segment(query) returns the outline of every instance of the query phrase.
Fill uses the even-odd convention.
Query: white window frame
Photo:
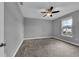
[[[74,35],[67,35],[63,34],[62,23],[62,21],[70,19],[72,19],[72,27],[73,25],[73,21],[72,17],[68,17],[61,20],[61,35],[64,36],[68,37],[72,37]]]

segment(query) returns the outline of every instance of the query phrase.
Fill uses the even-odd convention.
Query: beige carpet
[[[26,40],[24,41],[16,55],[16,57],[79,57],[79,47],[74,45],[72,45],[62,41],[54,39],[34,39],[32,40]]]

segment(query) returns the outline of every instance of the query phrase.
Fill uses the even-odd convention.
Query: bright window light
[[[72,18],[68,18],[64,20],[62,20],[62,28],[61,26],[62,29],[61,34],[64,36],[68,36],[72,37]]]

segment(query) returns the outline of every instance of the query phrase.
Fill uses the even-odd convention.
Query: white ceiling
[[[79,2],[24,2],[23,5],[21,5],[18,3],[20,7],[24,17],[32,18],[41,19],[49,20],[53,20],[64,15],[68,14],[77,10],[79,10]],[[50,6],[54,6],[54,10],[59,10],[60,12],[53,15],[53,17],[47,17],[49,16],[43,17],[43,14],[39,13],[42,11],[49,8]]]

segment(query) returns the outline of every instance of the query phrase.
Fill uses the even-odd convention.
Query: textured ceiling
[[[64,15],[71,13],[77,10],[79,10],[79,2],[24,2],[23,5],[21,5],[18,3],[22,12],[24,17],[32,18],[41,19],[49,20],[53,20]],[[54,10],[59,10],[60,12],[53,15],[53,17],[47,17],[49,16],[43,17],[43,14],[39,13],[42,11],[49,8],[50,6],[54,6]]]

